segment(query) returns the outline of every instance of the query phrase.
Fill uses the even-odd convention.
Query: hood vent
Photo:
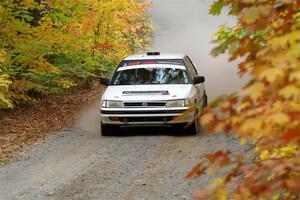
[[[124,91],[123,94],[126,95],[169,95],[169,92],[167,91]]]

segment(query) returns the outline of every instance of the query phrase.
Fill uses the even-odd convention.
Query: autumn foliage
[[[223,7],[229,7],[229,14],[237,17],[238,21],[235,27],[222,26],[217,34],[214,42],[219,45],[211,52],[215,56],[227,52],[230,56],[230,60],[239,59],[243,60],[238,67],[241,75],[249,74],[252,80],[239,91],[225,98],[219,99],[210,105],[200,120],[209,132],[217,132],[224,131],[229,134],[233,134],[243,143],[250,142],[255,145],[256,157],[252,163],[246,162],[241,155],[234,155],[229,152],[219,151],[212,154],[203,155],[200,163],[188,174],[187,179],[200,174],[207,170],[213,171],[227,169],[225,175],[207,188],[203,188],[194,195],[200,199],[238,199],[242,200],[249,199],[300,199],[300,193],[300,55],[300,0],[217,0],[212,5],[210,13],[216,15],[221,13]]]
[[[150,4],[136,0],[45,0],[7,0],[0,3],[0,109],[12,107],[21,103],[31,104],[41,97],[67,90],[85,87],[114,67],[125,55],[130,54],[146,46],[151,32],[151,24],[144,11]]]

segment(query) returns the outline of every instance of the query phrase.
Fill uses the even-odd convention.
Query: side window
[[[198,73],[194,65],[188,56],[187,55],[186,59],[190,66],[191,66],[191,71],[192,69],[193,74],[195,74],[195,76],[199,74]]]
[[[189,72],[189,75],[190,73],[193,79],[197,74],[197,71],[196,71],[194,66],[190,59],[187,57],[186,56],[185,60],[187,67],[187,68]]]

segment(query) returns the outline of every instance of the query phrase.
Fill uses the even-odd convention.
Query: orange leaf
[[[287,143],[295,139],[295,138],[300,136],[300,130],[298,129],[290,129],[284,133],[282,137],[283,140]]]
[[[198,176],[205,173],[203,172],[206,170],[206,166],[205,168],[201,163],[199,164],[192,169],[185,177],[186,179],[190,179],[194,177],[194,176]]]

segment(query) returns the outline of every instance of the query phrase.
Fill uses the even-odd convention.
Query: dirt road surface
[[[44,142],[38,143],[28,148],[22,155],[21,161],[14,162],[0,168],[0,199],[6,200],[25,199],[89,199],[112,200],[131,200],[192,199],[192,192],[209,183],[213,177],[207,174],[197,180],[184,180],[184,176],[197,162],[201,153],[214,151],[218,149],[229,149],[235,153],[249,155],[248,147],[240,147],[236,140],[221,133],[214,135],[186,136],[176,135],[176,130],[154,129],[147,128],[127,131],[130,135],[122,137],[100,137],[99,130],[99,108],[97,103],[88,107],[75,125],[71,128],[59,131]],[[209,56],[209,51],[214,46],[210,43],[213,34],[219,25],[225,22],[232,23],[234,21],[226,16],[214,17],[207,15],[211,1],[205,0],[153,0],[153,8],[150,12],[156,25],[156,31],[152,49],[164,52],[181,52],[189,54],[196,64],[200,72],[207,76],[207,93],[211,99],[222,94],[227,94],[237,89],[243,83],[238,78],[235,72],[234,63],[228,64],[226,56],[215,59]]]

